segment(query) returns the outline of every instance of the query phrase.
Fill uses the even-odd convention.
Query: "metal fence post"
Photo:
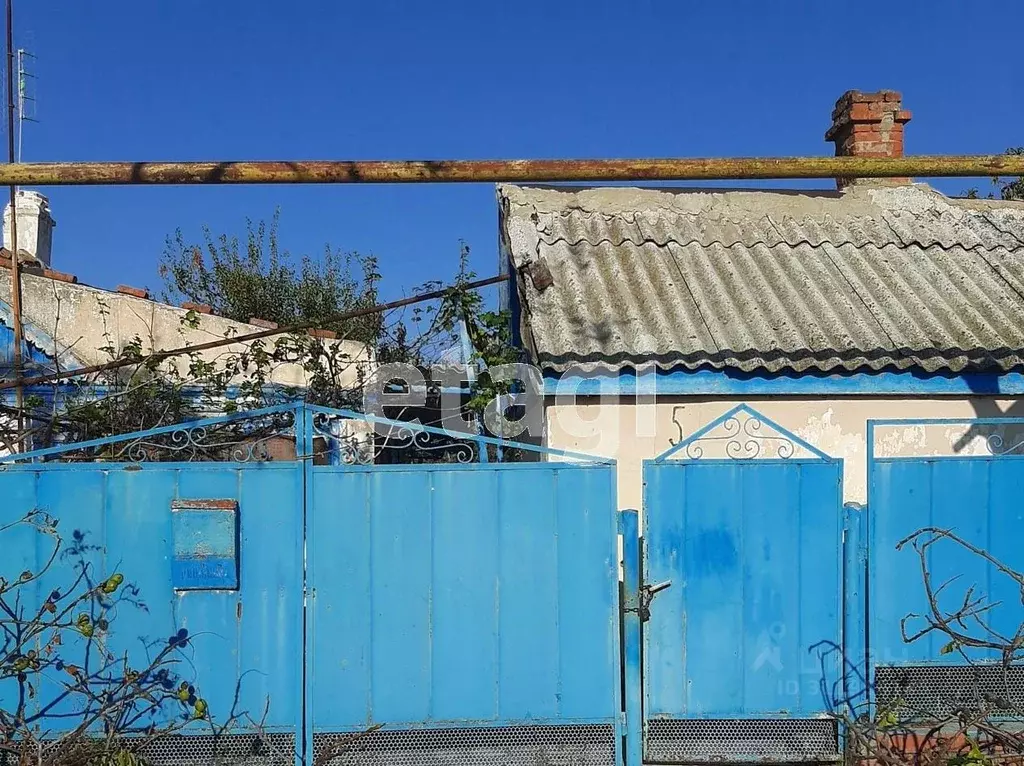
[[[843,703],[853,718],[857,713],[856,708],[868,701],[868,688],[869,678],[866,615],[867,543],[865,532],[866,520],[866,509],[862,504],[850,502],[843,506],[843,606],[842,679]]]
[[[624,679],[625,729],[625,766],[642,766],[642,741],[643,719],[642,714],[641,661],[640,568],[639,516],[637,510],[623,510],[619,516],[619,525],[623,540],[623,583],[624,601],[622,609],[624,643],[622,650]]]
[[[294,413],[294,429],[296,444],[296,468],[300,473],[301,478],[299,486],[301,486],[299,516],[303,527],[302,546],[298,563],[301,572],[303,605],[302,614],[302,647],[301,700],[299,725],[296,738],[296,766],[310,766],[314,761],[311,701],[311,655],[310,651],[311,623],[311,606],[309,602],[311,595],[312,566],[307,557],[308,552],[307,543],[312,520],[313,490],[312,470],[314,463],[313,415],[304,402],[296,405]]]

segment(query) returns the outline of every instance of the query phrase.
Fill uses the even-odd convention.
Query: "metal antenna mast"
[[[13,182],[9,187],[10,203],[11,290],[11,300],[13,331],[13,363],[15,374],[20,380],[22,374],[22,339],[23,333],[22,322],[20,268],[17,229],[16,187]],[[6,0],[6,32],[8,124],[8,163],[15,163],[15,134],[16,106],[14,89],[16,64],[13,43],[13,0]],[[22,386],[18,385],[15,391],[16,398],[18,434],[19,440],[23,432],[23,411],[24,399]]]
[[[30,70],[33,65],[35,58],[33,54],[20,47],[17,51],[17,85],[18,89],[17,108],[18,127],[17,144],[17,161],[22,163],[24,140],[24,122],[38,122],[36,115],[36,92],[35,88],[36,78],[35,74]]]

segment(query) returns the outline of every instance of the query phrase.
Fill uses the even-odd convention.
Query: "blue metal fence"
[[[141,659],[183,627],[192,635],[182,676],[195,684],[217,719],[242,709],[258,719],[269,702],[263,730],[292,735],[298,757],[309,763],[341,735],[381,725],[392,739],[368,740],[386,759],[395,749],[462,750],[468,758],[482,747],[524,748],[528,753],[586,752],[592,763],[612,763],[621,751],[615,467],[611,461],[507,463],[486,462],[487,448],[513,446],[467,435],[454,459],[476,457],[477,462],[386,466],[358,464],[362,452],[348,443],[324,448],[353,464],[313,465],[314,437],[343,431],[332,420],[362,420],[357,414],[319,408],[284,407],[8,457],[0,470],[0,524],[44,509],[81,545],[97,579],[119,571],[138,589],[144,608],[122,605],[103,640],[104,649]],[[287,413],[299,461],[145,463],[154,448],[193,454],[209,446],[248,458],[261,454],[244,429],[226,441],[211,437],[225,424]],[[37,568],[44,557],[31,532],[17,529],[4,535],[0,574],[9,579]],[[402,732],[469,730],[459,744],[394,741]],[[71,573],[63,562],[33,587],[32,598],[42,604],[50,589],[65,587]],[[395,423],[400,441],[437,431]],[[17,693],[16,683],[0,683],[0,705]],[[61,463],[66,457],[141,461]],[[61,677],[38,696],[60,691]],[[47,722],[58,731],[67,725],[52,716]]]
[[[1016,418],[877,420],[868,423],[867,577],[864,681],[870,693],[851,700],[868,704],[859,710],[898,711],[901,719],[928,721],[955,720],[958,711],[986,711],[1004,716],[1001,705],[1014,715],[1024,702],[1015,639],[1024,620],[1020,598],[1020,573],[1024,568],[1024,555],[1018,543],[1024,533],[1024,514],[1019,503],[1024,486],[1024,420]]]
[[[118,571],[139,594],[118,606],[110,620],[111,630],[102,637],[102,647],[116,656],[127,654],[134,667],[145,667],[155,648],[166,645],[167,638],[183,627],[197,637],[186,654],[195,669],[182,668],[183,676],[195,682],[213,714],[223,719],[230,713],[238,690],[238,708],[259,716],[267,699],[272,703],[265,724],[268,731],[295,731],[301,717],[302,639],[303,604],[301,466],[291,463],[239,464],[34,464],[7,465],[0,473],[0,525],[16,521],[30,511],[40,509],[57,518],[67,551],[32,587],[25,600],[39,607],[53,589],[62,592],[74,581],[78,557],[91,565],[95,583]],[[239,590],[175,590],[172,586],[173,544],[171,502],[182,499],[231,499],[239,503]],[[0,574],[10,579],[23,571],[38,572],[48,557],[50,541],[24,527],[3,534]],[[56,699],[69,677],[56,672],[37,691],[37,701]],[[59,731],[67,726],[59,707],[39,721],[42,727]],[[84,648],[66,644],[62,650],[68,664],[84,665]],[[9,706],[17,686],[12,682],[0,685],[0,707]]]
[[[819,646],[835,655],[840,645],[840,465],[826,462],[788,462],[781,464],[759,462],[743,464],[658,464],[647,466],[646,527],[648,584],[671,580],[673,585],[654,600],[647,629],[647,700],[649,716],[726,718],[816,714],[828,709],[822,694],[822,670],[811,647]]]
[[[869,619],[870,653],[873,666],[938,664],[951,665],[1000,659],[993,650],[950,646],[950,637],[938,629],[916,637],[926,627],[930,606],[925,589],[925,567],[934,587],[936,606],[950,614],[960,606],[967,591],[995,605],[981,617],[998,635],[1013,636],[1022,622],[1019,584],[982,556],[948,539],[927,547],[923,562],[909,537],[921,530],[932,529],[918,538],[919,544],[947,530],[1017,571],[1024,570],[1024,551],[1018,543],[1024,533],[1024,458],[1003,441],[1002,431],[1024,428],[1022,419],[1005,419],[873,421],[870,425],[868,439],[873,448],[878,428],[917,429],[919,442],[931,432],[935,437],[927,450],[931,455],[880,456],[872,450],[869,465]],[[957,455],[950,442],[963,432],[978,439],[985,449],[978,454],[966,454],[966,442]]]
[[[496,748],[514,759],[551,757],[639,766],[642,748],[648,759],[697,761],[726,756],[790,761],[837,756],[834,723],[826,717],[836,704],[864,702],[869,681],[891,685],[916,679],[887,671],[965,662],[938,632],[906,643],[915,626],[906,614],[927,612],[919,560],[911,545],[896,546],[920,528],[949,529],[1017,570],[1024,567],[1018,541],[1024,528],[1024,459],[1013,454],[880,456],[869,446],[869,506],[842,505],[842,463],[742,405],[644,465],[644,510],[615,513],[615,463],[601,459],[504,464],[504,442],[464,435],[451,464],[372,466],[341,421],[371,422],[345,411],[286,405],[263,411],[3,458],[0,468],[0,527],[35,509],[49,512],[98,579],[119,570],[137,587],[145,609],[122,604],[104,641],[106,650],[140,658],[182,627],[193,636],[184,675],[195,682],[216,717],[233,708],[261,712],[269,700],[264,729],[293,739],[297,756],[310,763],[343,734],[384,726],[364,743],[379,758],[476,758]],[[991,627],[1012,634],[1021,620],[1016,583],[967,550],[943,542],[925,560],[936,583],[953,577],[1011,608],[992,613]],[[247,459],[263,455],[243,429],[241,441],[216,441],[217,428],[254,418],[283,416],[291,423],[297,459],[262,462],[145,462],[153,448],[200,455],[211,438],[218,450]],[[47,558],[47,545],[25,528],[4,532],[0,577],[37,571]],[[878,426],[974,429],[991,448],[1011,443],[1003,431],[1024,421],[881,421],[868,425],[871,446]],[[64,560],[31,588],[34,601],[65,586],[73,560]],[[334,465],[314,465],[315,437],[326,437]],[[393,423],[401,441],[438,430]],[[618,603],[617,536],[623,536],[623,604]],[[49,677],[37,691],[39,700],[59,694],[61,678]],[[0,705],[9,704],[13,686],[0,682]],[[937,678],[924,674],[918,680],[933,694]],[[967,652],[972,660],[992,659],[992,652]],[[951,607],[962,588],[939,597]],[[72,655],[85,639],[62,649]]]

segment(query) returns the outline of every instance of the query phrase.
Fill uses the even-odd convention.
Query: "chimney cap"
[[[825,134],[826,141],[836,141],[837,156],[855,156],[863,153],[856,151],[856,147],[841,147],[840,145],[846,137],[843,133],[854,125],[877,125],[880,130],[888,130],[896,125],[900,139],[897,153],[883,156],[902,156],[902,126],[913,117],[909,111],[902,109],[902,93],[892,90],[883,90],[872,92],[865,92],[857,90],[847,90],[836,102],[831,117],[833,123]]]
[[[872,92],[848,90],[836,102],[832,114],[832,124],[825,134],[825,140],[834,142],[836,157],[900,158],[904,154],[904,125],[911,120],[911,113],[902,108],[902,95],[899,91],[884,89]],[[886,185],[907,183],[909,179],[877,179],[869,182]],[[840,189],[860,180],[856,179],[838,178],[837,185]]]

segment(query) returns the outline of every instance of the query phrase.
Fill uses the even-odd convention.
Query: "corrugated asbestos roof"
[[[580,189],[500,186],[501,233],[517,270],[523,336],[541,367],[557,371],[632,368],[652,362],[661,368],[708,368],[776,372],[880,370],[918,368],[926,371],[1007,370],[1024,367],[1024,203],[949,199],[922,184],[893,187],[852,187],[843,193],[613,188]]]

